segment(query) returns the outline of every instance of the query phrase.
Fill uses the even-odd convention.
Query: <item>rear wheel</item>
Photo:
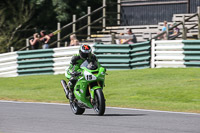
[[[95,92],[95,96],[94,101],[93,108],[96,114],[98,114],[100,116],[104,115],[105,109],[105,100],[104,95],[102,91],[102,89],[97,89]]]
[[[84,113],[85,111],[85,109],[84,108],[80,108],[77,104],[77,103],[73,101],[74,102],[70,102],[70,106],[73,113],[77,115],[80,115]]]

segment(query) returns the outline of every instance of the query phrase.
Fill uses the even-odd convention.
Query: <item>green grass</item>
[[[106,102],[107,106],[112,106],[149,109],[162,110],[178,111],[187,112],[195,112],[200,113],[200,68],[167,68],[165,69],[146,69],[134,70],[112,71],[108,71],[108,74],[106,78],[106,86],[104,89],[104,93],[106,98]],[[0,78],[0,99],[3,100],[33,101],[42,102],[54,102],[65,103],[68,101],[65,97],[64,92],[60,84],[60,80],[65,78],[64,75],[41,75],[39,76],[24,76],[12,78]]]

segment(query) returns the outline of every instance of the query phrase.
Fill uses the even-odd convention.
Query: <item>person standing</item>
[[[31,48],[32,50],[39,49],[40,41],[39,35],[40,34],[36,33],[32,36],[35,37],[29,41],[31,45]]]
[[[43,43],[42,48],[44,49],[48,49],[49,48],[49,44],[48,43],[50,39],[50,36],[46,34],[47,33],[43,30],[41,31],[40,32],[40,37],[41,35],[40,41]]]

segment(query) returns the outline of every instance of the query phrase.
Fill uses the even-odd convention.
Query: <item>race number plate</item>
[[[96,80],[96,77],[92,74],[86,71],[85,70],[84,75],[86,80],[89,81]]]

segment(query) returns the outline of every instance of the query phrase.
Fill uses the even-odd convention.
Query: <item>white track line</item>
[[[113,107],[105,107],[108,108],[113,109],[126,110],[139,111],[150,112],[165,113],[181,114],[188,115],[200,115],[200,113],[194,113],[180,112],[167,111],[153,110],[140,109],[128,108]],[[38,102],[26,102],[18,101],[14,101],[0,100],[0,102],[5,103],[23,103],[27,104],[25,103],[32,104],[39,104],[54,105],[59,105],[64,106],[68,105],[69,107],[69,104],[55,103]]]

